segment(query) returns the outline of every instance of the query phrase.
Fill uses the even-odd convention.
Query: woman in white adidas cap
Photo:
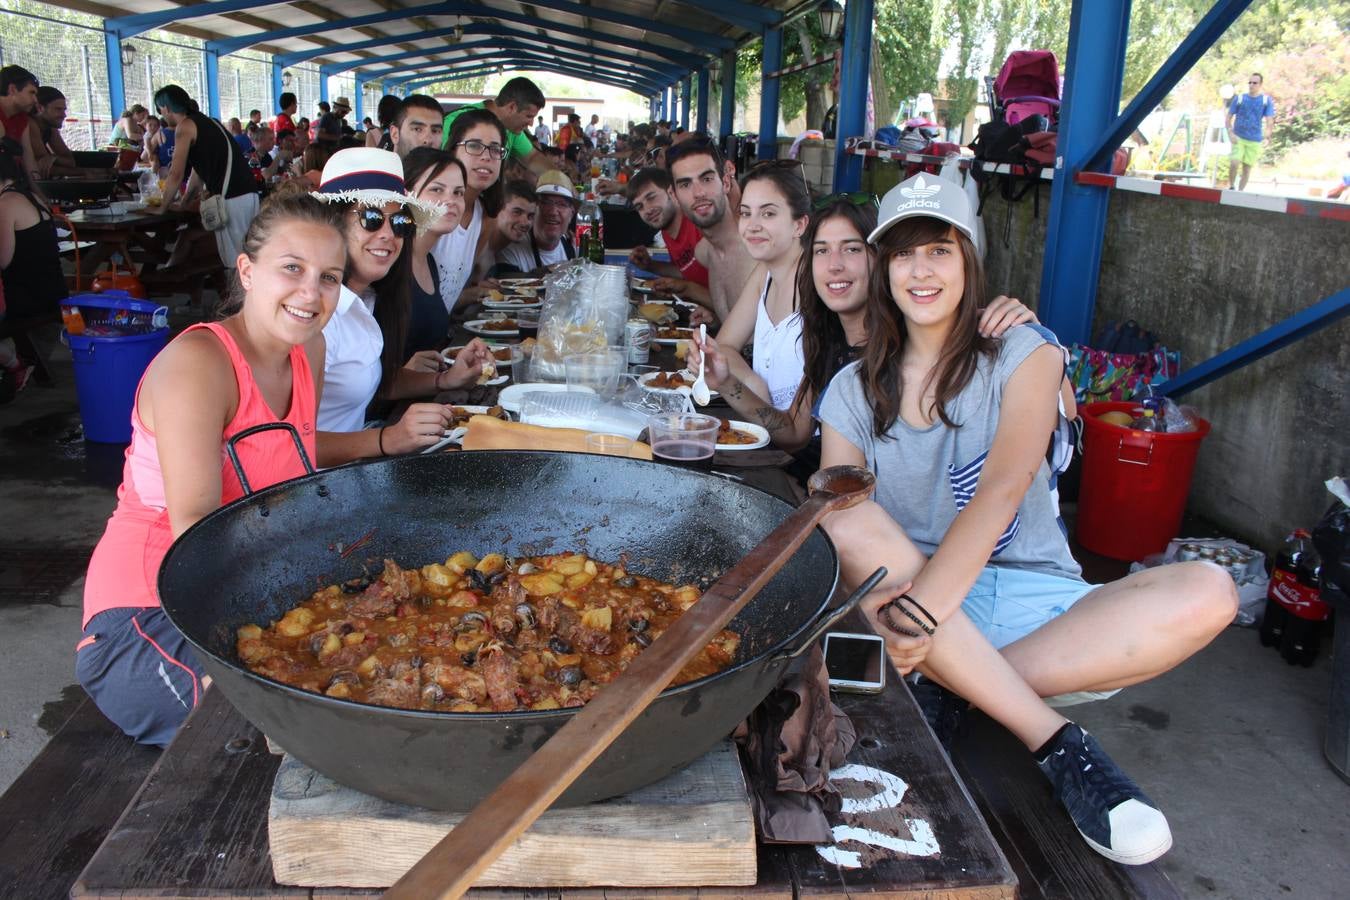
[[[875,499],[825,519],[848,581],[859,582],[879,564],[891,574],[863,606],[902,673],[916,669],[1000,721],[1031,750],[1080,832],[1095,850],[1118,862],[1143,865],[1172,846],[1165,817],[1087,734],[1040,699],[1086,692],[1097,698],[1170,669],[1207,644],[1233,618],[1237,598],[1231,579],[1216,566],[1193,563],[1150,569],[1102,587],[1085,584],[1067,545],[1046,450],[1057,431],[1059,386],[1064,374],[1064,354],[1051,333],[1036,325],[1018,326],[997,339],[980,336],[978,321],[986,284],[974,243],[974,216],[964,191],[955,183],[920,174],[887,193],[869,241],[876,249],[865,316],[868,341],[862,357],[835,376],[821,401],[822,465],[865,465],[878,476]]]

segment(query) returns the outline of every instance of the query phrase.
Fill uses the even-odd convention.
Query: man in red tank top
[[[11,153],[18,159],[30,180],[37,177],[36,157],[29,138],[29,117],[36,112],[37,102],[38,80],[29,70],[17,65],[11,65],[0,68],[0,126],[6,146],[3,152]]]
[[[661,275],[684,278],[707,289],[709,276],[706,268],[695,258],[694,249],[702,235],[697,226],[682,213],[674,197],[670,175],[665,169],[650,167],[636,172],[628,183],[628,197],[634,209],[647,224],[661,231],[662,237],[671,259],[671,264],[653,262],[645,247],[634,248],[629,257],[633,264]]]

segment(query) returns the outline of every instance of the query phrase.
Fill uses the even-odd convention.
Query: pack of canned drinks
[[[1226,538],[1182,538],[1173,539],[1163,553],[1151,555],[1143,561],[1131,564],[1131,572],[1169,563],[1200,560],[1212,562],[1227,571],[1237,585],[1239,600],[1239,608],[1233,624],[1248,626],[1256,624],[1263,606],[1269,581],[1266,570],[1264,553],[1235,540]]]

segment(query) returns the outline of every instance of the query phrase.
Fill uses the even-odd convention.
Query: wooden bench
[[[161,753],[134,745],[85,698],[25,772],[0,799],[0,897],[64,897],[114,826],[124,831],[165,836],[137,819],[140,793],[154,789],[147,777]],[[1158,865],[1128,868],[1110,863],[1089,849],[1052,798],[1046,784],[1027,753],[1007,732],[979,713],[970,713],[954,744],[954,766],[1018,879],[1017,897],[1062,900],[1129,897],[1176,898],[1181,896]],[[244,808],[262,809],[276,758],[244,741],[246,752],[225,751],[207,771],[194,773],[203,781],[228,784],[236,806],[228,827],[252,834],[245,853],[231,853],[226,861],[195,870],[184,856],[182,864],[203,880],[227,881],[266,896],[312,896],[305,889],[277,889],[271,882],[265,832],[238,819]],[[800,895],[824,893],[839,882],[840,871],[806,848],[763,848],[760,879],[793,885]],[[211,691],[209,717],[195,717],[192,739],[217,752],[251,729]],[[846,700],[862,736],[884,727],[892,712],[880,698],[857,697]],[[211,811],[201,808],[162,826],[178,838],[202,839],[194,829]],[[885,892],[885,896],[958,896],[957,891],[932,893],[933,884],[913,884],[913,893]],[[746,893],[775,897],[766,883]],[[961,854],[958,842],[946,845],[949,853]],[[231,892],[206,890],[212,896],[228,896]],[[699,896],[724,896],[715,891],[702,891]],[[849,887],[869,894],[861,883]],[[922,792],[925,778],[913,785]]]
[[[85,697],[29,766],[0,798],[0,897],[29,898],[64,897],[86,864],[112,829],[160,755],[159,751],[134,744]]]

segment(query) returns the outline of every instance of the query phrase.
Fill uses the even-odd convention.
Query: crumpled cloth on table
[[[839,813],[842,797],[829,780],[831,770],[842,765],[857,736],[850,718],[831,702],[821,646],[817,643],[734,732],[733,737],[742,748],[761,840],[767,843],[826,843],[832,839],[827,813]]]

